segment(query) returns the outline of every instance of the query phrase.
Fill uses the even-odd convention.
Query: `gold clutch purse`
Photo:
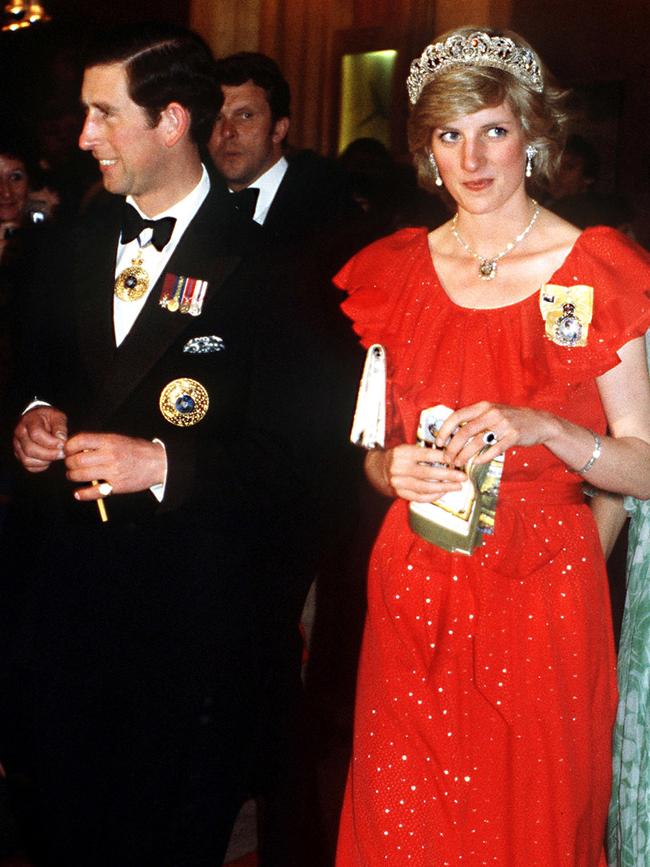
[[[427,541],[446,550],[470,555],[482,542],[483,535],[492,533],[494,528],[497,498],[504,462],[504,455],[499,455],[489,463],[478,465],[472,460],[463,468],[468,477],[461,490],[448,493],[433,503],[409,503],[409,522],[411,529]],[[385,441],[386,409],[386,351],[379,343],[369,347],[359,389],[355,414],[350,436],[351,442],[366,449],[383,448]],[[439,428],[453,410],[445,406],[440,405],[421,411],[417,435],[419,444],[423,449],[433,445]]]
[[[432,503],[421,503],[411,502],[409,506],[409,522],[411,529],[427,541],[450,552],[470,555],[483,541],[483,535],[492,533],[494,529],[497,499],[504,463],[504,455],[499,455],[487,464],[477,464],[471,458],[463,469],[468,477],[459,491],[451,491]],[[438,431],[446,418],[453,412],[450,408],[440,405],[422,410],[418,428],[418,444],[424,448],[433,446]]]

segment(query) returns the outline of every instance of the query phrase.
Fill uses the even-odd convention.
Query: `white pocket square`
[[[222,351],[225,347],[223,339],[214,335],[195,337],[187,341],[183,348],[184,353],[204,354]]]

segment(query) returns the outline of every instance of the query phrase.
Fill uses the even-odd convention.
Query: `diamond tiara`
[[[482,31],[476,31],[465,35],[458,34],[450,36],[446,41],[428,45],[420,57],[412,62],[407,80],[407,87],[411,104],[416,103],[424,86],[444,70],[460,66],[479,66],[499,68],[510,73],[533,90],[539,93],[543,91],[544,84],[541,69],[532,52],[528,49],[518,46],[510,37],[500,36],[492,36]]]

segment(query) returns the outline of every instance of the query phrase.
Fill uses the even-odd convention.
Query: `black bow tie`
[[[237,216],[243,219],[252,219],[254,214],[257,201],[260,192],[258,188],[254,188],[248,187],[236,192],[229,193],[229,199],[231,206]]]
[[[167,244],[171,237],[176,221],[174,217],[165,217],[158,220],[144,219],[131,204],[125,204],[122,217],[121,238],[122,243],[126,244],[138,237],[145,228],[151,228],[153,232],[151,241],[157,250],[161,251]]]

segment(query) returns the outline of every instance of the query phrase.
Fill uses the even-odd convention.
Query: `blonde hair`
[[[530,50],[539,64],[543,74],[544,90],[539,94],[510,73],[502,69],[468,64],[443,70],[425,84],[416,103],[411,110],[408,123],[408,139],[420,185],[431,191],[436,190],[429,160],[433,130],[462,116],[507,102],[520,122],[528,145],[534,146],[537,150],[534,162],[535,179],[545,181],[551,178],[557,170],[566,138],[569,116],[566,105],[569,92],[559,88],[537,54],[523,38],[511,31],[469,26],[449,31],[433,41],[443,42],[452,35],[467,35],[479,30],[491,36],[507,36],[519,45]]]

